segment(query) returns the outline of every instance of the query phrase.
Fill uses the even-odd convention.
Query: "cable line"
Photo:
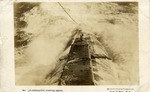
[[[72,20],[77,24],[78,24],[71,16],[65,9],[61,4],[61,3],[58,2],[58,3],[64,11],[65,13],[66,11],[66,13],[70,18]]]

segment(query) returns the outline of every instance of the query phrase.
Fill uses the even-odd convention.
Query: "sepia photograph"
[[[55,85],[62,86],[60,85],[73,86],[82,86],[89,85],[87,86],[116,85],[139,85],[139,45],[138,6],[138,2],[14,2],[14,40],[14,54],[15,58],[14,62],[15,72],[15,85],[20,86],[35,86],[44,85],[48,86]]]

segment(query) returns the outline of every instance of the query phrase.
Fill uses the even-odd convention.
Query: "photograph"
[[[109,2],[13,2],[14,14],[14,51],[15,85],[18,86],[79,86],[88,86],[123,85],[139,85],[139,39],[138,2]]]

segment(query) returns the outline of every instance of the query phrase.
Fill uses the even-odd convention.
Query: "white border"
[[[150,40],[149,42],[150,37],[149,24],[150,26],[149,16],[150,18],[149,5],[149,0],[87,0],[62,0],[15,0],[18,2],[38,2],[63,2],[107,2],[114,1],[112,2],[121,1],[121,2],[128,1],[138,1],[139,3],[139,47],[140,47],[139,51],[140,57],[139,55],[140,65],[140,85],[131,86],[129,85],[121,86],[117,85],[113,86],[112,85],[108,86],[15,86],[14,59],[14,36],[13,9],[13,1],[11,0],[3,0],[5,1],[0,1],[0,35],[2,42],[2,44],[0,48],[1,53],[0,51],[1,56],[0,61],[1,59],[0,66],[0,86],[2,90],[2,92],[23,92],[20,90],[25,89],[27,90],[32,89],[50,89],[54,90],[58,89],[59,90],[63,89],[63,92],[110,92],[105,89],[110,88],[134,88],[138,90],[140,90],[142,86],[142,85],[146,85],[149,83],[150,75],[150,61],[149,63],[150,57]],[[146,92],[146,91],[147,90],[143,91]],[[140,92],[142,91],[137,91]]]

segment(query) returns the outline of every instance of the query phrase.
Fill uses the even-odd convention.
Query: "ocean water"
[[[27,25],[19,30],[32,34],[31,40],[28,45],[21,47],[15,48],[15,75],[17,85],[56,85],[58,80],[64,64],[66,61],[64,58],[62,62],[58,62],[61,57],[66,57],[70,48],[69,43],[72,39],[75,33],[75,29],[81,29],[83,32],[92,34],[94,42],[99,42],[95,46],[97,53],[102,53],[98,50],[101,50],[100,44],[102,44],[105,48],[110,57],[114,60],[110,61],[105,61],[98,59],[97,63],[99,70],[98,75],[101,80],[96,84],[101,85],[115,85],[138,84],[139,80],[138,65],[139,60],[138,57],[138,24],[137,5],[133,3],[134,4],[128,5],[120,5],[116,3],[60,3],[70,15],[77,23],[74,22],[64,11],[59,5],[58,3],[39,3],[39,5],[34,7],[28,11],[24,12],[22,17],[19,17],[19,19],[25,21]],[[53,74],[54,77],[46,79],[47,74]],[[133,11],[129,11],[129,6]]]

